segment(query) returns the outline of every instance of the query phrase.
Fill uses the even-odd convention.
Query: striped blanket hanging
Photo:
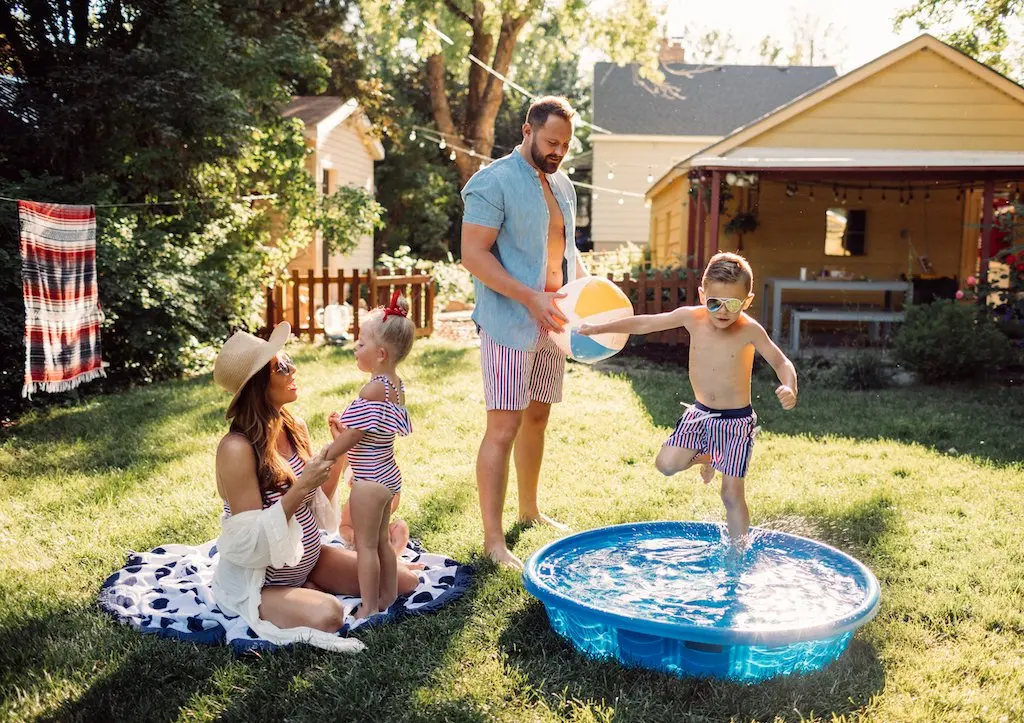
[[[18,201],[23,293],[26,312],[25,334],[26,360],[23,396],[30,397],[35,392],[41,391],[53,393],[67,391],[86,381],[105,376],[100,350],[100,328],[103,317],[99,304],[96,270],[96,218],[93,206],[75,206]]]

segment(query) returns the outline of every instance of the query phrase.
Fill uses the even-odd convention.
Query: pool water
[[[719,524],[678,522],[623,525],[566,537],[537,552],[529,561],[523,578],[528,590],[544,602],[554,629],[585,652],[601,657],[615,656],[626,662],[682,673],[748,679],[813,669],[829,663],[845,649],[853,629],[870,619],[877,609],[878,587],[873,575],[858,561],[833,548],[798,536],[755,529],[742,553],[727,543]],[[686,658],[695,659],[688,669]]]

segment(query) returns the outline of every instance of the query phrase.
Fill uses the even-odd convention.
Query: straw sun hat
[[[227,417],[246,382],[271,361],[288,340],[291,328],[289,322],[281,322],[274,329],[267,341],[245,332],[240,331],[231,336],[223,346],[215,361],[213,376],[216,383],[233,395],[228,407]]]

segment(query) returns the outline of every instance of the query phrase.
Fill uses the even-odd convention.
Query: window
[[[826,212],[825,247],[825,255],[830,256],[860,256],[865,254],[866,226],[866,211],[862,209],[828,208]]]

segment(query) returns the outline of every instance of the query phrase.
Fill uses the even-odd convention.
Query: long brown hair
[[[266,399],[266,390],[270,381],[271,365],[269,364],[249,379],[228,411],[231,422],[230,431],[246,437],[252,446],[257,462],[257,476],[262,497],[272,490],[286,487],[296,482],[296,475],[278,452],[276,446],[279,435],[283,432],[302,460],[307,462],[310,457],[310,442],[304,429],[286,408],[276,409]]]

